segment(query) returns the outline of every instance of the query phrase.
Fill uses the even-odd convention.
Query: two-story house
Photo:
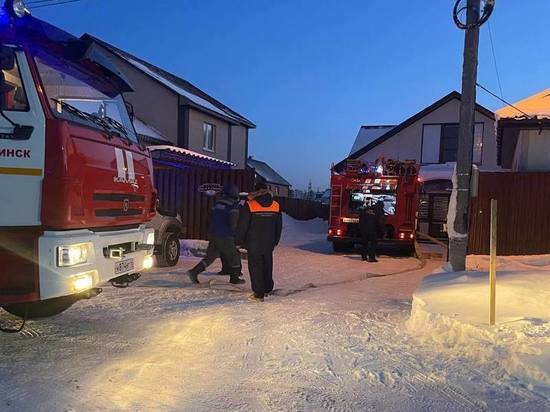
[[[256,127],[254,123],[187,81],[152,64],[86,33],[83,38],[93,40],[129,80],[135,92],[125,93],[125,100],[132,105],[135,118],[134,125],[142,130],[146,143],[165,144],[166,140],[173,145],[235,164],[237,169],[243,169],[247,167],[249,130]]]

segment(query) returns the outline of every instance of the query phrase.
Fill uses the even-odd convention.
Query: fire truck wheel
[[[344,242],[332,242],[333,247],[333,251],[337,253],[343,253],[348,251],[351,249],[352,245],[348,243]]]
[[[163,239],[160,253],[157,256],[157,265],[161,267],[175,266],[179,260],[180,254],[180,246],[179,239],[176,233],[167,233]]]
[[[64,296],[66,297],[55,298],[37,302],[15,304],[4,306],[3,309],[12,314],[21,318],[25,318],[25,316],[29,319],[45,318],[57,315],[68,309],[76,301],[70,296]]]

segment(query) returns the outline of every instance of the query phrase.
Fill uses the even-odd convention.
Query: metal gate
[[[452,183],[447,180],[434,180],[425,183],[419,196],[419,203],[417,211],[417,217],[418,223],[417,227],[418,231],[425,233],[435,238],[442,239],[447,239],[446,229],[447,215],[449,205],[450,193],[452,189]]]

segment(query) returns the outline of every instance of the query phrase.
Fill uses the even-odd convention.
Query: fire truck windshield
[[[88,121],[93,117],[103,119],[111,122],[103,122],[103,127],[113,125],[134,143],[139,143],[121,94],[111,85],[100,77],[70,62],[39,51],[35,56],[36,65],[53,112],[57,116],[73,121],[76,119],[87,124],[92,124],[96,127],[101,127],[96,123]],[[91,116],[77,117],[73,115],[79,111]],[[71,107],[78,110],[69,110]]]
[[[384,205],[384,213],[387,215],[395,215],[397,198],[395,189],[384,189],[378,186],[365,186],[365,187],[352,190],[350,193],[349,204],[350,211],[357,212],[363,208],[374,205],[380,200]]]

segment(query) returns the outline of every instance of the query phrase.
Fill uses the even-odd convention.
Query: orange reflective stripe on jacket
[[[249,207],[251,213],[258,213],[267,212],[276,213],[280,211],[280,206],[277,201],[273,201],[271,205],[266,207],[262,206],[260,203],[255,200],[249,200],[247,203]]]

